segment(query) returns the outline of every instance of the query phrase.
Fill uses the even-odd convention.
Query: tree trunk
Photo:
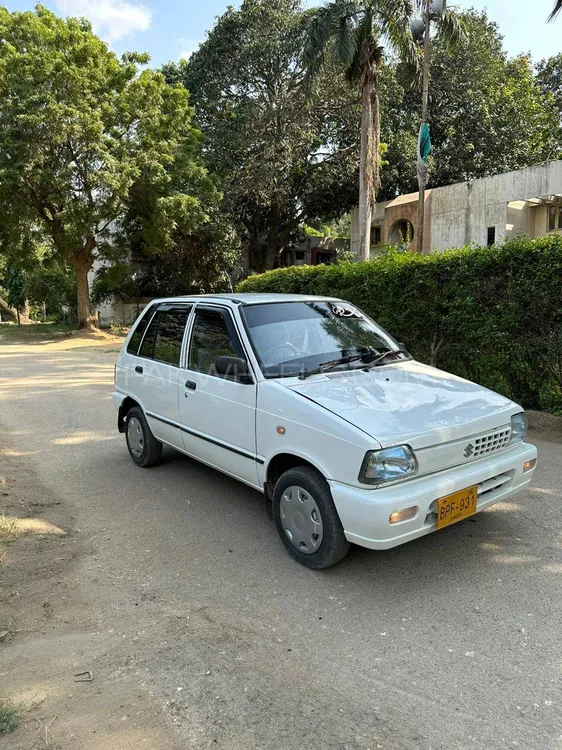
[[[268,217],[268,229],[267,240],[265,249],[264,266],[264,270],[269,270],[274,269],[279,247],[279,235],[280,209],[278,203],[273,203],[270,209]]]
[[[90,256],[79,255],[69,260],[74,270],[77,286],[77,301],[78,323],[78,329],[96,329],[96,319],[92,312],[89,295],[89,290],[88,273],[92,265],[92,260]]]
[[[8,313],[16,322],[18,318],[18,311],[14,308],[10,307],[6,301],[0,296],[0,307]],[[20,322],[23,324],[28,324],[31,322],[29,317],[24,313],[20,313]]]
[[[372,119],[372,138],[373,158],[371,164],[372,171],[371,182],[372,191],[371,194],[371,210],[374,215],[376,204],[376,197],[380,187],[380,164],[381,160],[380,149],[380,111],[379,88],[379,78],[377,72],[374,77],[372,82],[371,97]]]
[[[363,81],[362,90],[361,129],[360,162],[359,207],[359,222],[360,244],[359,252],[361,260],[368,260],[370,256],[371,226],[372,214],[372,165],[374,156],[373,151],[373,132],[372,89],[372,79],[370,74],[366,74]]]

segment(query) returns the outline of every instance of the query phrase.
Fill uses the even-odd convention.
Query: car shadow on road
[[[265,513],[263,495],[227,476],[171,449],[166,448],[158,475],[173,474],[176,480],[184,475],[189,484],[201,488],[191,503],[201,503],[214,518],[228,514],[231,541],[225,538],[225,528],[205,526],[201,533],[212,534],[207,543],[220,554],[221,545],[233,546],[242,539],[246,549],[252,548],[259,570],[288,568],[298,582],[314,575],[327,587],[344,584],[349,596],[356,589],[365,592],[366,581],[374,593],[392,595],[398,588],[402,596],[426,596],[433,591],[439,592],[444,584],[464,586],[489,579],[495,581],[518,570],[518,577],[549,576],[560,571],[558,562],[560,558],[559,531],[542,527],[537,521],[540,506],[545,502],[538,488],[524,493],[508,503],[499,504],[455,525],[390,550],[374,551],[353,545],[346,559],[336,567],[321,571],[310,571],[291,559],[278,540],[274,526]],[[538,543],[546,532],[552,539],[552,546]],[[197,523],[197,518],[190,517],[190,524]],[[235,565],[235,558],[230,557],[229,564]],[[262,544],[256,544],[256,538],[262,539]]]

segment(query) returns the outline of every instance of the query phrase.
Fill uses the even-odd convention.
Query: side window
[[[189,314],[190,308],[162,310],[159,314],[159,322],[154,346],[153,359],[179,367],[182,342],[186,324]]]
[[[237,340],[233,339],[228,329],[227,322],[223,313],[219,311],[201,310],[197,312],[191,338],[191,343],[189,355],[189,369],[212,375],[215,375],[215,363],[218,356],[242,356],[242,351]]]
[[[138,322],[127,346],[127,353],[137,355],[138,349],[143,335],[154,311],[154,306],[151,306],[143,312],[142,316]]]
[[[158,311],[154,316],[147,329],[138,355],[142,357],[152,358],[156,333],[161,312]]]

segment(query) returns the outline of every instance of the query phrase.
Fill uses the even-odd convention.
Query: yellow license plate
[[[466,489],[451,494],[442,498],[438,499],[437,516],[437,528],[438,530],[464,519],[476,513],[477,497],[477,486],[473,486]]]

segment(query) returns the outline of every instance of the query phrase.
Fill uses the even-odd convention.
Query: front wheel
[[[327,568],[341,561],[346,555],[350,546],[345,537],[344,531],[332,498],[329,486],[324,477],[314,468],[307,466],[299,466],[285,472],[276,483],[273,496],[273,512],[276,528],[283,543],[291,556],[307,567],[315,569]]]
[[[161,457],[162,449],[162,443],[156,439],[151,431],[144,413],[140,407],[134,407],[127,413],[126,420],[126,436],[127,446],[131,457],[135,464],[141,467],[149,467],[158,463]]]

